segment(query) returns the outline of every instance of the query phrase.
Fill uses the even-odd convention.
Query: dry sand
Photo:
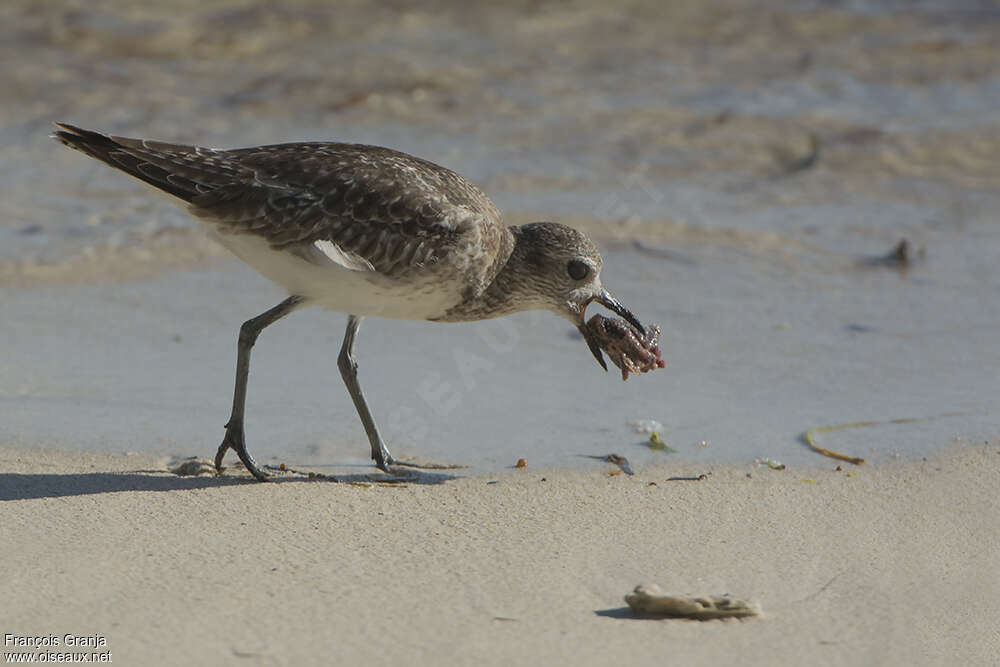
[[[995,490],[1000,476],[1000,448],[994,443],[957,450],[935,460],[834,471],[835,461],[813,469],[715,468],[705,482],[667,481],[669,476],[709,472],[691,467],[644,466],[632,477],[593,471],[512,470],[494,478],[423,475],[422,482],[396,488],[288,479],[269,485],[234,477],[176,477],[159,459],[0,448],[0,508],[5,586],[0,622],[3,634],[103,635],[116,664],[598,664],[885,665],[994,664],[1000,647],[995,609],[1000,589],[1000,504]],[[670,592],[731,595],[761,603],[766,616],[746,621],[634,620],[622,599],[638,583],[657,583]]]

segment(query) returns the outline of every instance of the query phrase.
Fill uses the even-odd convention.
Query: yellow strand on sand
[[[814,434],[822,432],[828,432],[848,428],[873,426],[880,422],[869,421],[867,422],[859,422],[813,428],[807,431],[803,434],[803,438],[810,448],[821,454],[835,459],[845,461],[857,465],[864,464],[866,459],[858,457],[852,457],[817,445],[814,439]]]

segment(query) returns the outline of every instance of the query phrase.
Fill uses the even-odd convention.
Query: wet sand
[[[0,492],[7,577],[0,629],[18,634],[100,634],[122,664],[434,664],[689,663],[792,664],[988,664],[996,656],[998,415],[996,409],[1000,179],[1000,15],[990,3],[671,2],[494,5],[475,10],[449,0],[416,9],[371,4],[216,0],[153,5],[110,0],[79,3],[3,2],[0,134]],[[469,466],[391,486],[371,485],[366,440],[335,369],[344,316],[304,311],[268,331],[256,346],[248,402],[248,446],[266,463],[336,475],[360,485],[291,480],[269,485],[244,483],[239,476],[181,478],[165,472],[167,457],[212,456],[228,416],[238,324],[278,302],[283,294],[207,241],[184,214],[133,182],[56,144],[45,136],[58,119],[120,134],[229,147],[297,140],[357,141],[399,148],[458,170],[489,192],[512,224],[553,218],[587,230],[605,250],[604,282],[645,321],[660,323],[666,369],[627,382],[601,372],[566,323],[541,312],[466,326],[366,321],[359,352],[363,385],[395,455]],[[622,596],[644,582],[678,593],[728,594],[761,603],[763,619],[711,623],[633,620]],[[812,430],[819,444],[870,461],[860,468],[825,458],[805,446],[803,433]],[[628,423],[655,418],[672,453],[654,449]],[[612,452],[629,458],[632,478],[600,459]],[[901,238],[909,242],[911,263],[886,260]],[[705,473],[705,482],[666,481]]]
[[[0,52],[13,65],[0,73],[0,171],[8,188],[0,205],[0,279],[4,263],[49,263],[91,249],[128,249],[193,223],[134,183],[49,141],[52,121],[61,120],[122,134],[229,147],[299,140],[353,141],[391,146],[452,167],[483,187],[506,212],[556,218],[591,217],[643,239],[667,221],[716,230],[760,230],[835,251],[867,252],[907,235],[924,244],[957,234],[974,235],[993,219],[1000,176],[994,157],[1000,149],[1000,49],[996,8],[976,0],[902,7],[891,2],[682,3],[632,2],[613,6],[590,0],[540,7],[518,2],[468,10],[465,3],[442,1],[427,7],[393,8],[365,2],[326,5],[307,2],[186,1],[165,6],[108,0],[76,5],[13,0],[0,8],[9,35]]]
[[[0,172],[7,187],[0,203],[0,298],[4,305],[0,440],[34,446],[204,456],[211,451],[228,410],[235,334],[240,323],[275,304],[281,294],[229,260],[181,212],[126,178],[49,140],[52,120],[65,120],[117,133],[222,146],[314,139],[369,142],[402,149],[454,168],[484,188],[514,224],[541,218],[573,224],[593,235],[606,251],[605,283],[646,321],[661,324],[666,370],[622,384],[596,370],[582,343],[553,317],[528,315],[494,326],[517,334],[489,347],[489,329],[368,322],[361,343],[363,381],[399,453],[498,469],[523,456],[545,465],[588,465],[582,456],[618,451],[641,464],[661,461],[626,427],[629,420],[656,419],[680,461],[743,462],[765,457],[800,465],[815,460],[800,438],[810,428],[874,422],[825,437],[826,444],[875,461],[922,457],[947,444],[979,442],[1000,432],[993,396],[1000,308],[998,304],[1000,83],[1000,15],[976,0],[902,9],[892,3],[671,4],[636,1],[620,8],[586,0],[561,6],[495,6],[467,12],[461,2],[395,10],[362,2],[337,6],[219,0],[166,7],[102,0],[86,7],[14,1],[0,8],[12,35],[0,48],[15,65],[0,72]],[[299,314],[261,338],[250,388],[251,447],[263,456],[320,466],[363,465],[364,440],[328,360],[339,343],[341,315]],[[912,267],[877,262],[903,238],[915,249]]]
[[[748,463],[766,458],[797,466],[822,464],[801,438],[809,429],[862,424],[816,435],[819,445],[878,463],[929,456],[944,446],[981,443],[1000,432],[993,396],[998,355],[994,313],[977,292],[935,277],[935,267],[961,261],[961,247],[935,249],[935,256],[903,276],[896,268],[844,266],[806,273],[739,250],[725,252],[716,244],[671,245],[687,262],[607,244],[603,282],[646,321],[665,327],[660,344],[668,367],[622,382],[619,374],[602,372],[574,328],[544,310],[462,325],[368,319],[357,347],[360,379],[392,453],[403,458],[470,466],[470,472],[500,472],[521,458],[541,467],[594,467],[593,455],[622,454],[636,465]],[[218,260],[212,268],[168,272],[152,279],[11,289],[3,292],[5,324],[3,405],[0,441],[29,447],[210,457],[220,442],[231,405],[236,339],[241,322],[282,299],[282,292],[239,262]],[[335,366],[346,316],[310,308],[267,330],[255,346],[249,387],[247,434],[250,450],[263,460],[336,473],[370,467],[368,442]],[[673,451],[657,450],[630,424],[651,419],[661,423],[660,435]]]
[[[748,466],[714,467],[705,482],[667,481],[672,476],[705,472],[702,467],[647,466],[630,478],[609,465],[590,471],[527,469],[444,481],[447,476],[427,473],[403,487],[292,480],[263,484],[231,478],[173,476],[160,459],[0,448],[0,491],[5,537],[0,553],[8,572],[0,624],[5,632],[103,635],[118,664],[449,664],[741,664],[990,664],[999,649],[993,611],[998,593],[1000,511],[994,485],[1000,471],[1000,446],[994,442],[925,461],[836,472],[833,465],[780,471]],[[731,596],[760,603],[765,616],[738,622],[633,619],[622,597],[642,583],[656,583],[672,593]]]

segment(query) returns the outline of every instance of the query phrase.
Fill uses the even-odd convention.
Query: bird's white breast
[[[462,285],[458,277],[448,279],[446,272],[420,273],[409,279],[392,279],[360,266],[349,268],[321,245],[305,254],[288,249],[275,249],[263,238],[250,234],[231,234],[212,229],[212,237],[261,274],[293,295],[305,297],[314,304],[329,309],[360,316],[371,316],[409,320],[424,320],[438,318],[461,300]]]

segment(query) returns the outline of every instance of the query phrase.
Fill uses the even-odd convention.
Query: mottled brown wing
[[[52,136],[63,144],[80,151],[189,203],[195,196],[232,182],[242,176],[223,158],[224,152],[206,148],[127,138],[107,135],[62,123],[57,123],[58,130]]]
[[[106,135],[61,123],[54,138],[187,202],[191,213],[231,233],[249,233],[263,237],[275,248],[293,248],[324,240],[364,260],[382,274],[393,275],[435,263],[443,253],[473,254],[473,247],[497,247],[504,232],[499,213],[487,196],[456,173],[424,160],[382,147],[334,143],[295,143],[230,150],[221,150]],[[501,262],[478,262],[487,268],[479,280],[488,282]]]
[[[464,245],[479,241],[479,234],[501,229],[499,212],[484,194],[455,173],[426,161],[380,147],[346,144],[312,143],[279,145],[226,151],[227,160],[249,176],[245,179],[201,194],[191,200],[191,212],[232,232],[250,232],[265,238],[274,248],[291,247],[325,240],[371,264],[375,270],[390,276],[411,267],[432,264],[444,253],[461,252]]]

